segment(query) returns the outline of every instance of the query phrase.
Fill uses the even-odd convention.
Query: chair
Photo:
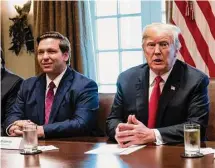
[[[98,119],[98,125],[101,130],[106,135],[105,131],[106,129],[106,120],[111,110],[112,104],[114,99],[115,93],[99,93],[99,104],[100,108],[99,106]]]
[[[209,119],[208,126],[206,132],[207,141],[208,140],[215,141],[215,79],[210,79],[210,83],[208,87],[209,98],[210,102],[209,115]]]

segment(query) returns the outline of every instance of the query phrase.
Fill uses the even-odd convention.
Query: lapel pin
[[[175,87],[173,86],[171,86],[171,90],[175,90]]]

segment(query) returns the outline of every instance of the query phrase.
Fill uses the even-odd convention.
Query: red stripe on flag
[[[189,50],[188,50],[183,37],[181,34],[179,37],[180,42],[182,47],[181,46],[180,52],[185,62],[194,67],[196,67],[195,63],[192,58],[190,54]],[[172,20],[174,19],[171,19],[171,23],[175,25],[176,25],[174,21]]]
[[[204,15],[206,20],[207,20],[207,22],[209,26],[211,33],[214,39],[215,39],[215,17],[212,11],[212,9],[210,3],[207,1],[195,1],[198,3],[199,7]]]
[[[181,54],[184,59],[184,61],[194,67],[196,67],[196,66],[188,50],[184,40],[183,36],[180,35],[179,38],[180,41],[182,46],[180,50]]]
[[[182,15],[183,16],[188,28],[192,35],[194,39],[198,49],[202,57],[202,58],[208,67],[209,71],[210,78],[211,77],[215,77],[215,65],[211,56],[209,52],[209,50],[208,46],[201,33],[195,21],[196,20],[190,20],[190,18],[186,16],[185,15],[186,5],[186,1],[174,1],[177,6],[179,9]]]

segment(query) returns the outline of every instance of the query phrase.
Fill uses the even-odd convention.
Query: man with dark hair
[[[45,33],[36,39],[38,43],[37,56],[38,62],[44,73],[37,77],[30,78],[24,81],[18,94],[18,97],[13,108],[7,116],[5,124],[6,132],[11,136],[17,136],[22,135],[22,128],[25,123],[32,122],[38,124],[37,129],[38,137],[52,138],[57,137],[71,137],[76,136],[91,135],[95,127],[98,105],[99,107],[97,84],[93,81],[84,76],[67,66],[69,62],[71,48],[69,40],[58,32],[52,32],[54,31]]]
[[[14,74],[5,68],[5,63],[2,48],[1,50],[1,135],[4,135],[3,130],[3,126],[5,119],[5,115],[11,110],[12,106],[15,102],[15,100],[21,84],[23,80],[22,78]]]
[[[113,104],[111,113],[107,120],[107,133],[109,137],[116,140],[121,147],[127,147],[133,145],[151,143],[156,143],[157,145],[171,143],[182,143],[184,139],[184,133],[183,128],[184,124],[195,123],[199,124],[201,127],[201,139],[205,140],[205,133],[208,122],[209,106],[207,87],[209,83],[208,77],[200,71],[184,63],[177,59],[177,54],[181,46],[179,39],[180,29],[174,25],[159,23],[153,23],[145,27],[143,31],[142,42],[142,46],[147,63],[139,66],[134,67],[120,74],[117,83],[117,93]]]

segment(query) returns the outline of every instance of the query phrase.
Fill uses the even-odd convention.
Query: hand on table
[[[119,123],[115,131],[115,138],[118,143],[120,146],[121,147],[128,147],[132,145],[144,144],[152,142],[155,142],[155,134],[153,130],[154,129],[150,129],[143,124],[143,123],[136,119],[135,115],[130,115],[129,114],[127,123]]]

